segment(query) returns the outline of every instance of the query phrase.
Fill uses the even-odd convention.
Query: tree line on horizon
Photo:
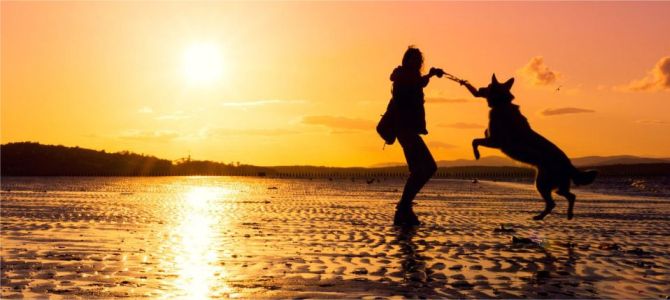
[[[33,142],[20,142],[16,143],[10,143],[0,146],[1,166],[1,175],[6,176],[162,176],[169,175],[232,174],[246,175],[257,174],[264,171],[262,167],[236,164],[228,164],[209,161],[182,159],[174,162],[169,160],[147,155],[133,153],[128,151],[109,153],[103,150],[99,151],[77,147],[68,147],[60,145],[45,145]]]
[[[352,177],[377,178],[406,176],[408,171],[406,166],[383,167],[377,168],[349,167],[289,166],[265,167],[235,163],[229,164],[211,161],[184,159],[174,161],[126,151],[111,153],[101,150],[95,150],[77,147],[68,147],[60,145],[45,145],[34,142],[19,142],[0,145],[0,164],[2,176],[161,176],[208,175],[268,176],[284,178],[305,178],[322,177],[335,178]],[[440,167],[435,177],[442,178],[529,178],[534,176],[534,169],[527,167],[513,167],[466,166],[462,167]],[[670,176],[670,164],[666,163],[647,164],[596,166],[602,176]]]

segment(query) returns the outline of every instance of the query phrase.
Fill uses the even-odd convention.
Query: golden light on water
[[[175,245],[179,248],[174,250],[176,254],[174,265],[178,276],[175,281],[175,285],[179,291],[179,295],[187,299],[205,299],[227,290],[226,286],[221,286],[221,278],[226,276],[225,270],[221,265],[217,253],[216,236],[221,226],[225,226],[225,220],[221,220],[220,216],[213,213],[219,201],[223,200],[225,196],[230,194],[230,191],[219,187],[193,187],[184,195],[180,222],[174,230],[179,242]]]

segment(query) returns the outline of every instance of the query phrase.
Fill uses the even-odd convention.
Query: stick
[[[467,80],[463,80],[451,74],[444,72],[444,75],[442,76],[446,76],[446,78],[456,82],[461,83],[463,81],[467,82]]]

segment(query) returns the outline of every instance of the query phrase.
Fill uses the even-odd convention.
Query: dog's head
[[[510,79],[503,83],[499,83],[494,73],[492,76],[492,81],[487,87],[478,89],[479,94],[483,96],[487,99],[487,103],[489,107],[493,107],[501,105],[508,104],[514,99],[514,95],[510,92],[512,86],[514,82],[514,78],[510,78]]]

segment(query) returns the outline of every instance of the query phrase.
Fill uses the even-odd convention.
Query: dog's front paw
[[[479,143],[479,139],[474,139],[472,142],[472,147],[475,158],[477,161],[480,157],[480,154],[478,149]]]

